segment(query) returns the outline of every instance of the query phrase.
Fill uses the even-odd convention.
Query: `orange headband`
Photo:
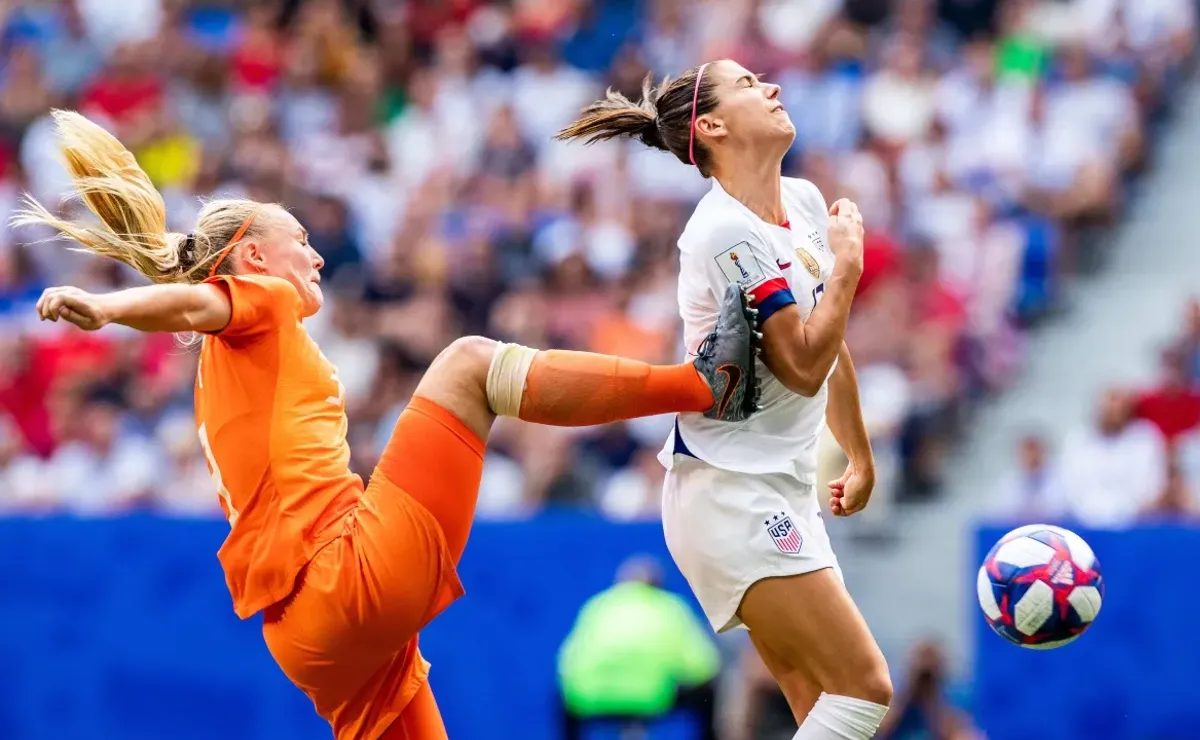
[[[210,270],[209,277],[215,276],[217,271],[225,259],[232,250],[243,237],[251,225],[263,206],[259,203],[251,212],[244,221],[224,248],[222,249]]]

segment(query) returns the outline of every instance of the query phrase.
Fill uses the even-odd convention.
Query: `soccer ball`
[[[1008,533],[992,548],[978,572],[977,581],[978,600],[988,623],[995,632],[1009,641],[1022,647],[1042,650],[1056,648],[1075,640],[1089,627],[1099,612],[1104,594],[1104,584],[1099,564],[1092,550],[1081,537],[1061,527],[1037,524],[1020,527]]]

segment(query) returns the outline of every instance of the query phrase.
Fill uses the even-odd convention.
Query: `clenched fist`
[[[828,229],[831,249],[837,259],[838,265],[844,268],[856,269],[861,272],[863,261],[863,248],[864,230],[862,217],[856,204],[845,198],[834,201],[829,212]]]
[[[102,307],[102,297],[71,286],[51,287],[44,291],[37,304],[37,312],[42,320],[56,321],[63,319],[86,331],[95,331],[108,324],[109,320]]]

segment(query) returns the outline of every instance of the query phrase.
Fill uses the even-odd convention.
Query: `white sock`
[[[822,693],[792,740],[871,740],[888,710],[887,706],[851,697]]]

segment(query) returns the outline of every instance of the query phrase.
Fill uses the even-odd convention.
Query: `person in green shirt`
[[[616,584],[590,598],[583,606],[558,655],[558,675],[563,714],[564,740],[577,740],[585,723],[604,720],[640,724],[664,717],[677,709],[690,710],[699,722],[704,740],[715,740],[714,683],[720,669],[720,656],[706,629],[684,598],[661,588],[661,569],[655,560],[636,556],[620,567]]]

